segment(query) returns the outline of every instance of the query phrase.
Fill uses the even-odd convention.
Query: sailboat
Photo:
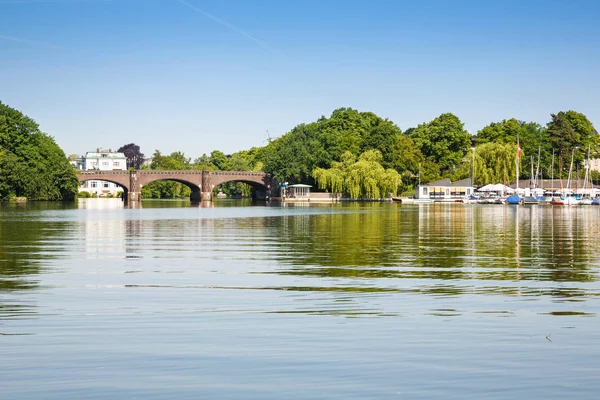
[[[572,154],[569,172],[566,191],[566,196],[564,200],[564,204],[569,206],[574,205],[578,205],[579,201],[575,196],[570,193],[570,184],[572,180],[573,176],[572,172],[573,172],[574,153],[575,149],[572,149]]]
[[[516,171],[516,178],[515,193],[509,196],[505,199],[506,204],[516,205],[520,204],[522,200],[519,196],[518,194],[519,184],[519,162],[521,150],[520,145],[518,138],[517,139],[517,154],[515,159]]]
[[[564,205],[564,202],[562,197],[555,197],[556,192],[554,187],[552,187],[552,195],[550,202],[553,205]],[[555,154],[553,149],[552,157],[551,178],[552,186],[554,185],[554,166]],[[561,182],[561,189],[562,187],[562,180]]]
[[[592,205],[592,201],[593,201],[591,196],[593,187],[591,180],[591,175],[589,170],[590,164],[590,146],[588,146],[588,152],[586,160],[584,162],[585,174],[584,178],[583,187],[581,191],[582,195],[580,202],[581,205]],[[589,193],[586,193],[586,189],[589,190]]]
[[[532,193],[541,204],[546,204],[547,200],[543,193],[543,189],[538,187],[538,179],[542,180],[541,179],[542,177],[540,169],[541,159],[541,146],[539,146],[538,149],[538,154],[536,170],[534,182],[534,193]]]
[[[533,156],[531,156],[531,166],[530,187],[530,191],[532,194],[523,198],[523,204],[538,204],[539,200],[534,196],[533,197],[533,193],[535,186],[535,181],[533,163]]]

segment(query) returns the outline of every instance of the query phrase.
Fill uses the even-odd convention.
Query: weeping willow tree
[[[313,171],[313,175],[320,189],[331,191],[333,193],[347,194],[350,198],[377,199],[388,196],[390,194],[395,195],[401,182],[401,177],[399,173],[392,169],[386,169],[381,165],[382,159],[382,153],[378,150],[368,150],[360,155],[357,161],[353,154],[349,152],[345,152],[342,156],[340,162],[333,162],[330,169],[317,168]]]
[[[492,142],[477,146],[475,153],[475,183],[479,185],[484,185],[492,183],[502,183],[506,180],[507,182],[516,179],[516,167],[515,163],[517,154],[517,144],[490,143]],[[521,152],[521,159],[525,155]]]

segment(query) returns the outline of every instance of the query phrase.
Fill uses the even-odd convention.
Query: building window
[[[103,186],[105,187],[103,188],[108,188],[109,187],[109,183],[107,182],[105,182]]]
[[[109,162],[107,161],[103,161],[102,165],[103,167],[107,167],[109,166]]]
[[[97,186],[97,182],[91,182],[91,185],[90,185],[92,188],[96,188]]]
[[[426,195],[424,196],[428,195],[428,189],[429,188],[425,187],[423,189],[423,195]]]
[[[118,162],[113,162],[113,167],[120,167],[120,163]]]

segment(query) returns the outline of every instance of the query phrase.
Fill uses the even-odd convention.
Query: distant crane
[[[266,129],[267,139],[264,140],[263,143],[265,142],[272,143],[270,142],[274,140],[277,139],[276,137],[274,138],[271,137],[268,129],[267,131]]]

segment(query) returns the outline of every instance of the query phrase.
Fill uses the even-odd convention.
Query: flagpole
[[[519,196],[518,190],[519,186],[519,166],[520,150],[521,152],[519,138],[517,135],[517,148],[516,167],[516,184],[515,193]]]

